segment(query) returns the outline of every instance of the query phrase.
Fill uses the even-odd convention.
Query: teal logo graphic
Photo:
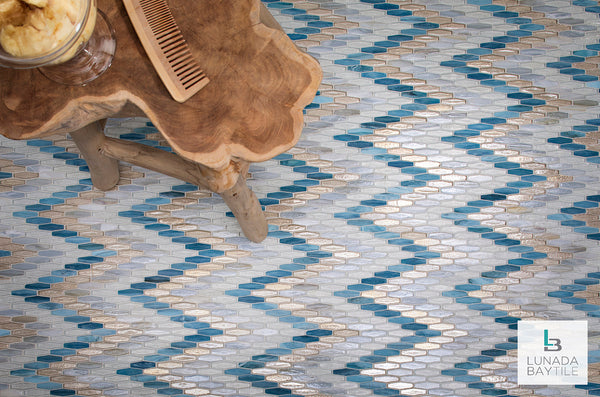
[[[549,333],[548,329],[544,329],[544,351],[552,351],[556,352],[562,350],[561,341],[560,339],[556,338],[549,338]]]

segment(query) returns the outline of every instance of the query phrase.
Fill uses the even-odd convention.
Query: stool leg
[[[217,193],[222,197],[233,213],[247,239],[256,242],[261,242],[267,236],[268,230],[266,219],[256,196],[248,187],[244,176],[247,170],[247,163],[231,163],[227,170],[216,171],[194,162],[187,160],[176,154],[133,142],[129,142],[103,136],[103,140],[95,149],[101,148],[101,153],[107,158],[113,158],[156,171],[207,189]]]
[[[244,234],[248,239],[254,242],[260,242],[266,238],[268,231],[268,227],[265,216],[263,212],[260,204],[255,194],[248,188],[244,175],[241,174],[233,187],[229,189],[219,193],[222,198],[232,211]]]
[[[80,151],[88,166],[90,173],[93,185],[100,190],[108,190],[114,187],[119,181],[119,175],[118,160],[102,155],[100,150],[106,138],[103,131],[105,120],[101,120],[90,124],[76,131],[70,133],[73,140]]]

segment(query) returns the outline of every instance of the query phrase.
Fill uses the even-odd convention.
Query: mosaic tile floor
[[[251,166],[249,184],[259,197],[269,219],[270,236],[261,244],[248,242],[220,198],[183,182],[124,163],[119,187],[105,193],[92,188],[86,166],[71,140],[63,136],[20,142],[0,138],[0,396],[374,396],[600,396],[600,212],[599,3],[591,0],[423,0],[265,1],[266,5],[297,45],[319,59],[325,76],[316,99],[306,110],[306,126],[298,146],[272,160]],[[517,384],[517,322],[522,319],[587,320],[589,325],[589,384],[576,386],[525,386]],[[160,147],[167,145],[146,119],[116,119],[107,124],[107,134]]]

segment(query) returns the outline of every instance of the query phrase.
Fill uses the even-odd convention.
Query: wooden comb
[[[184,38],[170,10],[166,0],[123,0],[127,12],[137,34],[148,56],[166,88],[174,99],[179,102],[184,102],[205,86],[209,81],[197,61],[192,55]]]

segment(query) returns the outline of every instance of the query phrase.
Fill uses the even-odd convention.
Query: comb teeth
[[[154,66],[173,98],[181,102],[185,101],[208,83],[208,79],[191,53],[187,44],[170,10],[166,0],[124,0],[127,11],[139,37]]]

